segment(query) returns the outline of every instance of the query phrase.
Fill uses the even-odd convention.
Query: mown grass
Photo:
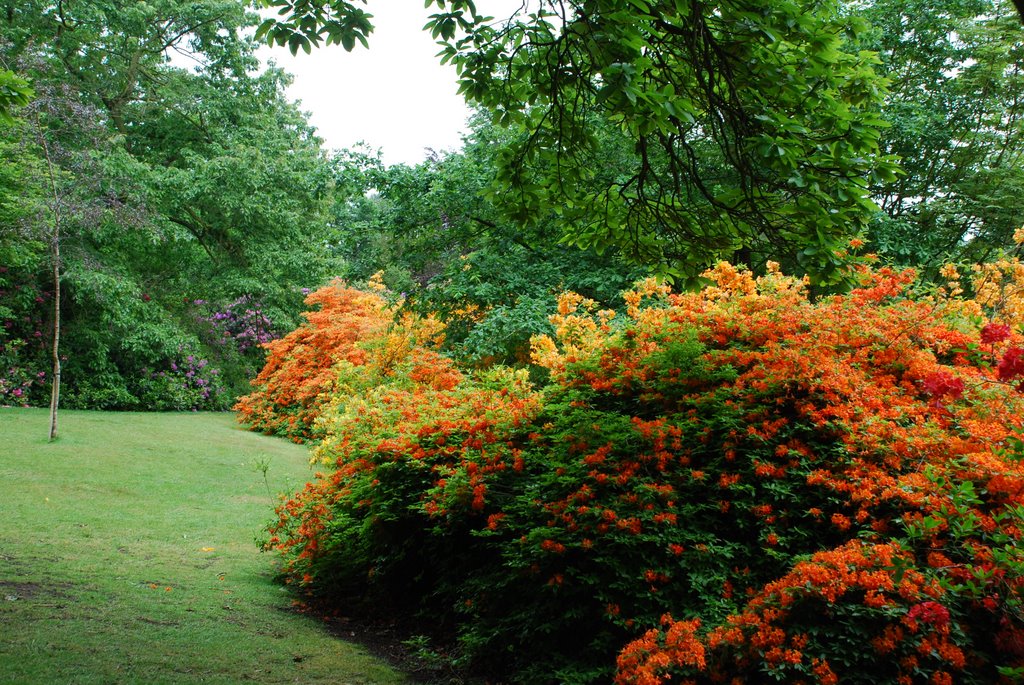
[[[0,683],[400,683],[403,677],[357,647],[330,636],[317,621],[291,611],[291,596],[273,581],[273,558],[260,554],[254,541],[271,515],[277,492],[292,491],[308,478],[307,453],[302,447],[238,429],[230,415],[62,412],[60,440],[48,444],[46,410],[0,409]]]

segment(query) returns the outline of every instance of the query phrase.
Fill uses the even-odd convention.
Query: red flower
[[[923,385],[925,392],[937,398],[948,396],[952,399],[959,399],[963,394],[964,388],[964,384],[963,380],[946,371],[937,371],[923,379]]]
[[[558,554],[564,553],[565,549],[564,545],[556,541],[550,539],[546,539],[540,544],[541,549]]]
[[[982,343],[989,344],[994,344],[1009,339],[1012,330],[1008,324],[1004,324],[988,323],[980,330],[980,338]]]
[[[933,601],[926,601],[912,607],[908,613],[906,618],[922,623],[930,624],[939,627],[947,625],[950,621],[950,615],[948,609],[940,603]]]
[[[997,368],[999,380],[1008,381],[1020,376],[1024,376],[1024,348],[1016,347],[1012,347],[1006,351]]]

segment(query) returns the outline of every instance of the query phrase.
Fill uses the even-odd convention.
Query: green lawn
[[[62,412],[59,441],[47,444],[47,411],[0,408],[0,683],[400,683],[403,677],[359,648],[330,636],[316,620],[291,612],[291,596],[272,580],[275,559],[258,551],[255,540],[270,517],[278,492],[292,491],[308,478],[307,453],[302,447],[239,429],[231,415]]]

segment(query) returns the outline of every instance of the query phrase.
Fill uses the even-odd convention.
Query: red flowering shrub
[[[1024,402],[991,368],[993,359],[977,353],[979,333],[959,330],[931,305],[899,297],[911,276],[880,271],[860,291],[812,304],[767,297],[779,277],[762,278],[757,291],[726,267],[719,267],[716,279],[730,284],[716,301],[709,293],[667,297],[669,307],[645,313],[651,336],[672,325],[696,326],[698,340],[708,345],[704,360],[727,361],[738,375],[732,383],[712,390],[742,418],[730,431],[713,433],[687,455],[704,473],[731,472],[718,480],[734,519],[720,525],[735,528],[760,515],[759,540],[729,557],[739,568],[724,572],[730,595],[742,597],[725,616],[687,600],[668,608],[690,612],[705,620],[696,635],[704,664],[694,664],[662,648],[676,622],[668,620],[629,645],[619,656],[618,683],[761,681],[824,683],[996,682],[1024,666],[1024,653],[995,647],[1020,633],[1021,566],[1016,548],[1020,533],[1021,450],[1018,439]],[[697,409],[698,424],[709,428],[722,411],[705,415]],[[719,543],[735,534],[708,530]],[[691,397],[688,403],[695,408],[710,401]],[[1009,333],[985,344],[1010,341]],[[724,460],[706,447],[722,449]]]
[[[323,423],[328,433],[317,454],[332,467],[280,508],[267,546],[281,550],[290,579],[316,594],[364,598],[376,606],[426,615],[441,632],[458,638],[468,662],[517,682],[597,682],[616,678],[617,682],[992,683],[1024,674],[1020,541],[1024,508],[1024,453],[1020,440],[1024,396],[1015,391],[1016,367],[999,362],[1023,344],[1017,333],[982,338],[978,325],[906,295],[914,274],[865,270],[863,288],[811,303],[799,283],[774,272],[759,280],[720,264],[701,293],[675,295],[649,281],[626,295],[626,317],[595,311],[580,296],[563,296],[554,323],[558,340],[535,339],[534,357],[551,372],[549,386],[534,392],[522,376],[500,370],[465,377],[443,358],[414,346],[392,363],[343,364]]]

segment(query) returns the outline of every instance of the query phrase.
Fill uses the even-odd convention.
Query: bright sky
[[[459,150],[470,112],[458,94],[454,67],[440,65],[436,56],[440,48],[422,27],[435,9],[425,9],[422,2],[414,0],[379,0],[367,6],[376,30],[369,37],[369,50],[359,45],[350,53],[338,45],[316,48],[308,55],[301,51],[294,58],[286,47],[261,48],[260,55],[265,61],[269,58],[295,77],[288,91],[290,98],[301,101],[300,108],[311,113],[311,121],[328,148],[341,149],[351,147],[361,141],[381,150],[385,164],[416,164],[427,158],[427,148],[438,150]]]

